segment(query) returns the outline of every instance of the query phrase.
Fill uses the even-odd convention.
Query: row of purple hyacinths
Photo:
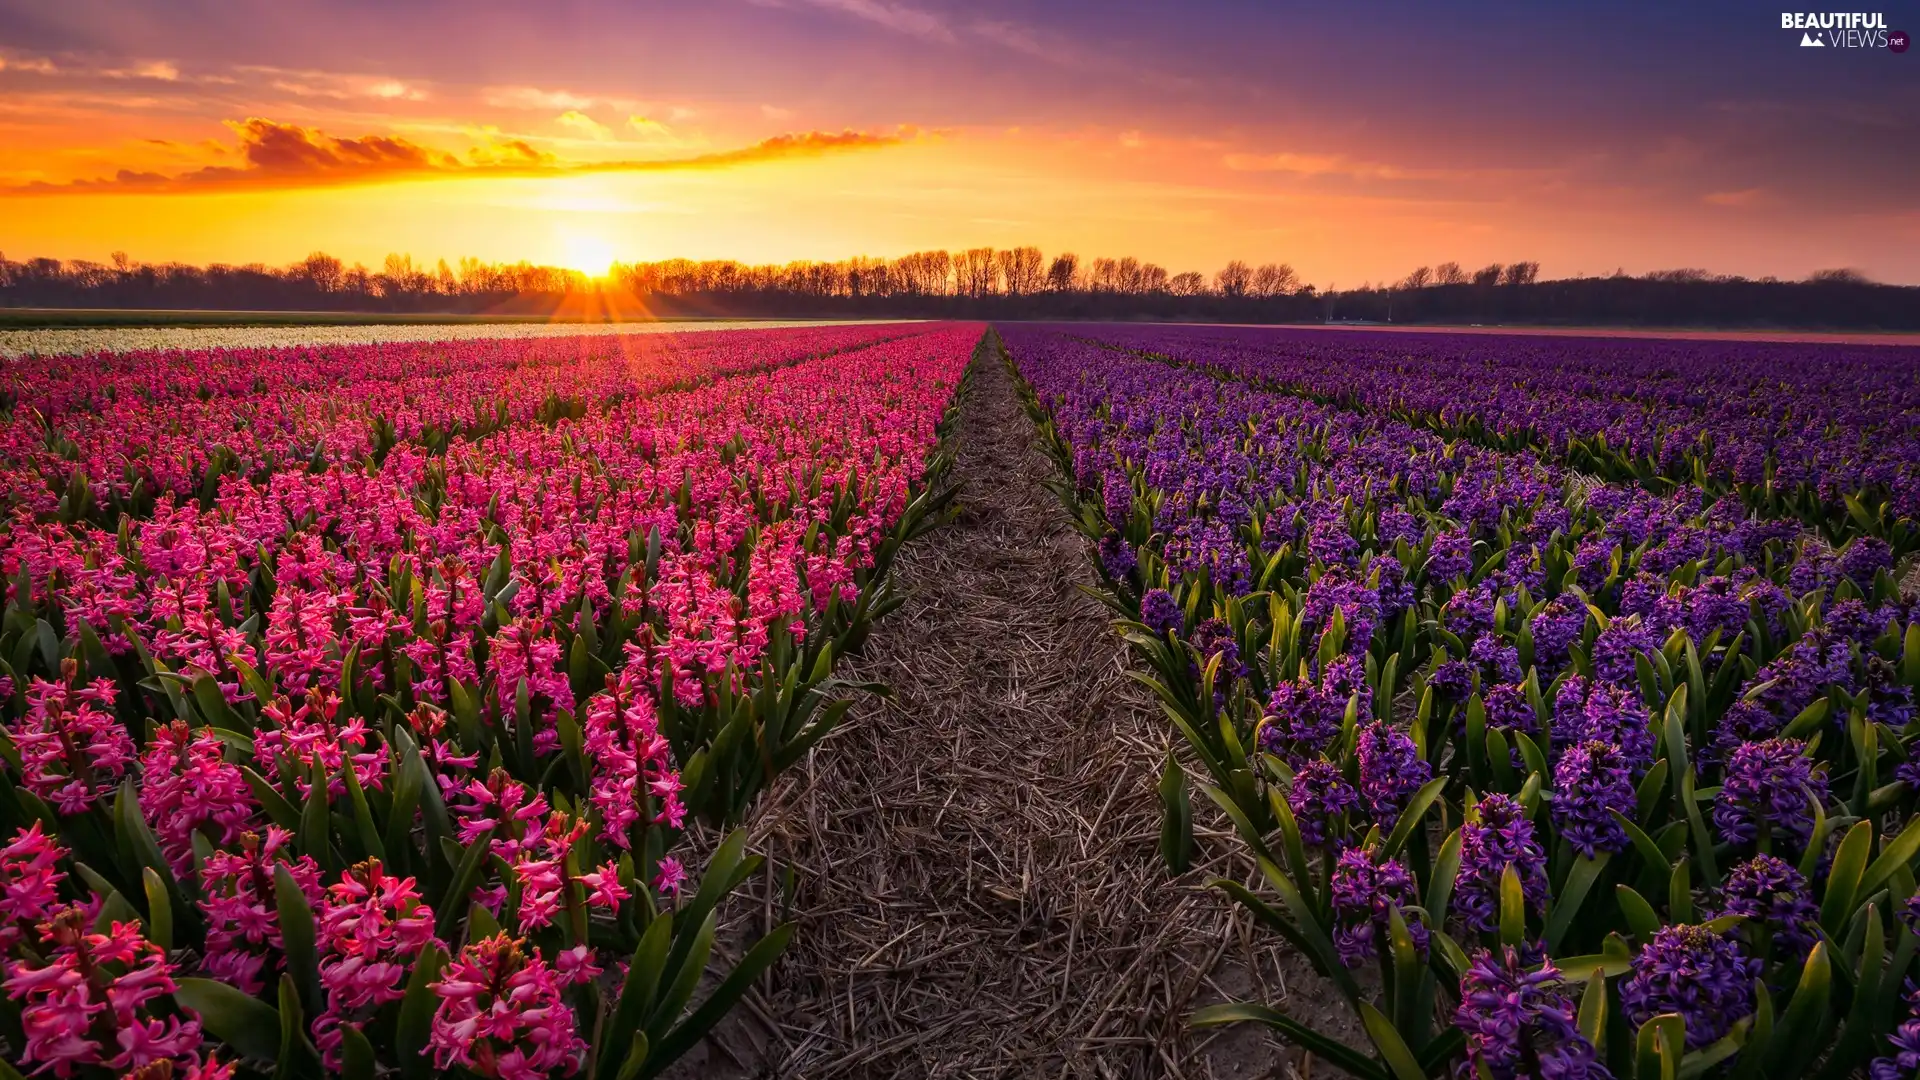
[[[1831,527],[1837,539],[1863,530],[1911,550],[1920,540],[1920,347],[1431,333],[1310,331],[1293,329],[1123,327],[1102,331],[1103,341],[1262,381],[1321,399],[1392,414],[1449,435],[1473,435],[1510,448],[1533,447],[1610,480],[1659,477],[1740,493],[1753,509]]]
[[[1895,587],[1893,548],[1861,530],[1835,550],[1798,521],[1759,515],[1727,486],[1594,481],[1547,448],[1446,436],[1337,389],[1356,376],[1336,344],[1212,329],[1011,329],[1003,336],[1075,497],[1113,604],[1219,803],[1258,859],[1269,893],[1222,885],[1300,948],[1354,1002],[1374,1046],[1364,1055],[1277,1013],[1238,1006],[1198,1014],[1199,1023],[1261,1019],[1358,1075],[1622,1076],[1846,1074],[1871,1062],[1876,1077],[1913,1076],[1920,1039],[1900,995],[1919,944],[1913,870],[1920,830],[1895,831],[1920,795],[1913,701],[1920,678],[1920,622]],[[1771,412],[1745,427],[1714,404],[1715,452],[1793,418]],[[1305,379],[1235,378],[1330,356],[1310,397],[1273,390]],[[1658,404],[1672,396],[1658,371],[1618,377],[1617,402]],[[1552,357],[1569,346],[1534,341],[1508,355]],[[1914,422],[1874,415],[1884,429]]]

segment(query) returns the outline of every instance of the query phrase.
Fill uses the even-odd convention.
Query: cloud
[[[58,69],[51,59],[43,57],[10,57],[0,56],[0,71],[10,70],[45,75],[58,74]]]
[[[1354,160],[1342,154],[1308,154],[1280,152],[1264,154],[1235,153],[1226,155],[1224,161],[1228,169],[1244,172],[1285,172],[1309,177],[1329,175],[1347,176],[1359,179],[1405,179],[1415,174],[1394,166]]]
[[[266,78],[272,88],[295,96],[344,101],[369,98],[386,101],[423,101],[429,95],[420,87],[389,76],[342,73],[303,69],[292,69],[255,65],[249,65],[233,69],[244,75]]]
[[[1713,192],[1704,196],[1703,201],[1711,205],[1730,208],[1748,208],[1763,204],[1768,200],[1768,192],[1758,187],[1745,189]]]
[[[119,68],[103,70],[97,73],[102,77],[120,79],[149,79],[168,82],[179,81],[180,72],[177,66],[168,61],[151,61],[137,64],[130,68]]]
[[[186,193],[248,189],[293,189],[413,179],[567,175],[709,169],[818,156],[898,145],[919,138],[918,130],[906,126],[893,133],[813,131],[778,135],[747,146],[679,158],[568,162],[520,140],[493,137],[461,157],[395,136],[335,137],[313,128],[256,117],[228,124],[238,137],[238,165],[210,165],[175,175],[122,169],[111,177],[55,183],[37,182],[5,189],[17,194],[106,193]]]
[[[487,87],[481,93],[483,102],[492,108],[535,112],[574,111],[603,108],[619,112],[639,112],[645,107],[634,98],[579,92],[567,89],[549,89],[523,85]]]
[[[642,140],[672,142],[677,140],[671,128],[660,121],[642,115],[633,115],[628,118],[627,124]]]
[[[795,3],[843,14],[869,22],[899,33],[934,41],[953,43],[955,35],[944,19],[936,13],[908,5],[878,0],[791,0]],[[792,7],[788,0],[752,0],[756,5],[764,7]]]
[[[610,128],[577,110],[569,110],[558,117],[556,123],[596,140],[605,141],[611,139],[612,133]]]

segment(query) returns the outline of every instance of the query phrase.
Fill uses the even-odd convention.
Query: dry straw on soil
[[[798,1077],[1239,1077],[1299,1075],[1295,1055],[1252,1028],[1194,1033],[1184,1019],[1199,1004],[1251,997],[1317,1016],[1329,1007],[1296,957],[1285,956],[1203,883],[1224,872],[1246,880],[1208,807],[1198,806],[1200,865],[1172,882],[1157,859],[1159,812],[1153,784],[1166,753],[1169,726],[1125,673],[1125,660],[1104,608],[1075,587],[1090,578],[1084,549],[1043,481],[1050,473],[1001,361],[980,360],[954,432],[963,515],[903,554],[894,571],[910,602],[881,626],[850,675],[887,682],[895,698],[867,702],[763,808],[755,824],[756,848],[771,858],[754,910],[733,912],[735,943],[789,913],[801,923],[794,947],[756,994],[684,1069],[688,1075]],[[773,866],[792,863],[799,878],[789,905]]]

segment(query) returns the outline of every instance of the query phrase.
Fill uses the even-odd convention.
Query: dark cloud
[[[212,165],[173,175],[122,170],[110,177],[55,183],[38,182],[12,189],[16,192],[50,194],[83,192],[184,193],[238,189],[289,189],[436,177],[489,177],[684,170],[725,167],[897,145],[918,136],[912,128],[890,134],[856,131],[787,133],[744,147],[681,158],[568,163],[521,140],[500,140],[474,149],[464,158],[398,137],[371,135],[354,138],[337,138],[317,129],[256,117],[228,124],[238,135],[239,166]]]

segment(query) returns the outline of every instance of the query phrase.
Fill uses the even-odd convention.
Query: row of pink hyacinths
[[[76,468],[103,490],[122,494],[141,477],[154,492],[195,493],[218,448],[232,453],[243,471],[302,466],[317,454],[328,460],[359,458],[374,448],[373,421],[389,423],[401,440],[416,439],[431,426],[467,425],[504,407],[511,422],[531,420],[550,398],[583,400],[596,408],[674,387],[900,337],[901,326],[856,325],[787,330],[578,336],[484,341],[418,342],[236,350],[164,351],[48,358],[0,367],[0,391],[12,401],[11,416],[0,422],[0,456],[10,467],[0,479],[0,506],[21,505],[48,512]]]
[[[0,835],[0,976],[20,1006],[27,1043],[8,1052],[49,1075],[232,1076],[238,1055],[172,999],[177,979],[211,979],[269,1000],[292,966],[281,916],[285,880],[311,909],[317,989],[306,1032],[329,1069],[340,1067],[348,1038],[402,998],[416,960],[444,948],[429,1048],[436,1067],[507,1078],[573,1074],[586,1053],[576,989],[626,962],[579,931],[586,920],[627,922],[678,893],[687,870],[669,850],[688,813],[661,709],[703,709],[719,691],[751,691],[774,642],[803,642],[829,603],[848,603],[924,473],[944,408],[980,334],[976,326],[929,326],[688,335],[680,348],[583,359],[547,342],[374,348],[364,370],[334,355],[172,356],[113,361],[88,394],[61,388],[72,365],[10,371],[16,430],[30,405],[67,433],[88,473],[127,447],[191,443],[212,402],[282,414],[241,457],[282,469],[222,475],[210,506],[168,480],[149,516],[114,523],[60,519],[46,500],[16,491],[0,551],[8,604],[47,624],[64,659],[0,676],[6,770],[32,823]],[[460,846],[486,844],[477,880],[452,922],[433,910],[425,879],[393,868],[440,853],[338,859],[363,841],[336,834],[319,856],[273,807],[391,805],[409,768],[422,768]],[[113,833],[121,803],[144,824],[191,910],[194,938],[161,946],[73,867],[112,860],[86,845]],[[486,384],[507,386],[515,423],[435,451],[404,437]],[[310,461],[303,440],[340,435],[398,399],[415,411],[381,461],[343,443]],[[483,752],[459,729],[458,702],[478,698],[483,726],[530,720],[534,770]],[[564,652],[574,621],[639,628],[607,649],[607,670],[583,689]],[[215,729],[211,702],[181,713],[159,689],[205,681],[250,730]],[[50,443],[10,435],[0,450],[10,478],[42,467]],[[600,403],[576,418],[535,418],[530,410],[558,386]],[[572,797],[544,785],[574,761],[584,773]],[[387,835],[413,842],[429,824],[424,809]],[[466,931],[466,905],[499,923],[497,934]],[[132,896],[139,867],[108,877]],[[733,371],[690,390],[648,390]],[[378,379],[406,374],[400,398]]]

